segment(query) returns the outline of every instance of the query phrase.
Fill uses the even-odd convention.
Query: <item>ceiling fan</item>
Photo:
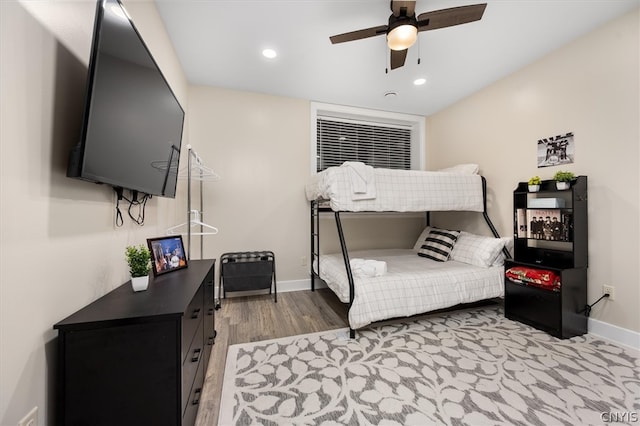
[[[417,39],[418,32],[431,30],[463,24],[480,20],[487,5],[480,4],[456,7],[422,13],[416,17],[415,12],[415,1],[402,1],[392,0],[390,5],[393,13],[389,17],[388,24],[336,35],[330,37],[332,44],[357,40],[386,34],[387,43],[391,53],[390,64],[392,70],[403,66],[407,55],[408,48],[414,44]]]

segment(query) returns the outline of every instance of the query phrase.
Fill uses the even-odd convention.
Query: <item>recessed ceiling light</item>
[[[419,78],[415,80],[414,80],[413,84],[417,86],[422,85],[426,83],[426,79],[424,78]]]
[[[269,59],[272,59],[276,57],[277,56],[277,52],[275,50],[271,49],[264,49],[262,52],[263,56]]]
[[[383,95],[387,98],[395,98],[397,95],[397,93],[395,92],[387,92]]]

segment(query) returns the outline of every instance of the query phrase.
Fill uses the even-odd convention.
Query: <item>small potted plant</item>
[[[541,178],[538,176],[532,176],[528,181],[528,190],[531,192],[535,192],[539,191],[541,182]]]
[[[150,264],[151,259],[150,252],[147,247],[143,245],[137,246],[127,246],[125,252],[128,265],[130,270],[132,286],[134,291],[142,291],[147,289],[148,285],[149,275],[151,263]]]
[[[556,181],[556,188],[559,190],[565,190],[569,188],[570,182],[576,179],[575,173],[568,171],[557,171],[554,176],[554,180]]]

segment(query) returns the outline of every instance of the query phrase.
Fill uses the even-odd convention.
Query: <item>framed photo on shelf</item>
[[[570,223],[571,218],[567,215],[563,215],[561,210],[557,209],[527,209],[526,214],[527,219],[526,234],[527,238],[540,240],[555,241],[570,241],[569,233]]]
[[[152,269],[155,276],[171,272],[188,267],[182,236],[167,236],[147,239],[148,246],[151,253]]]

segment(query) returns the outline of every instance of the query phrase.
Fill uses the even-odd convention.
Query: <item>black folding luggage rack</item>
[[[273,252],[269,251],[256,251],[252,252],[242,252],[224,253],[221,257],[219,288],[219,295],[224,299],[227,292],[237,292],[263,290],[269,289],[269,295],[273,290],[274,298],[274,302],[277,303],[277,290],[275,268],[275,257]]]

